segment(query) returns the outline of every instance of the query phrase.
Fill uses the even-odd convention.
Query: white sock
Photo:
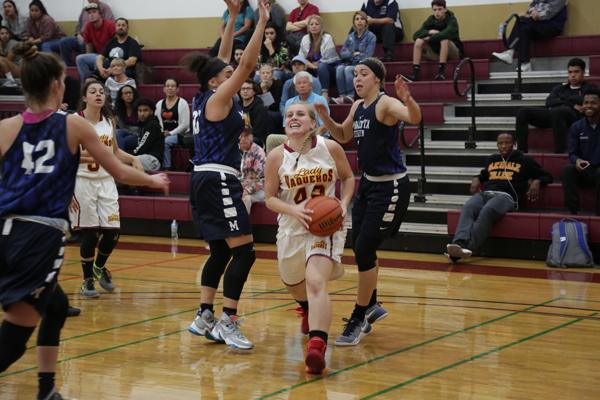
[[[13,81],[15,80],[11,72],[7,72],[5,75],[6,79]]]

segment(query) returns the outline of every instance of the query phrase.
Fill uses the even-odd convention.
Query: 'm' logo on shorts
[[[239,231],[238,222],[237,220],[233,221],[229,221],[230,231]]]
[[[314,243],[313,243],[311,247],[311,250],[316,249],[327,249],[328,247],[326,242],[324,241],[319,241]]]

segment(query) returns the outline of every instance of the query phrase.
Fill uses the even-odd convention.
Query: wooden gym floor
[[[239,312],[244,318],[242,330],[255,344],[254,351],[238,352],[186,332],[198,306],[200,269],[207,252],[202,241],[180,240],[175,254],[168,238],[124,237],[109,261],[117,291],[111,295],[103,292],[99,299],[82,299],[78,293],[81,276],[77,247],[68,247],[60,280],[73,305],[83,308],[81,317],[69,318],[63,331],[56,382],[63,396],[70,399],[372,399],[600,399],[600,270],[548,270],[541,262],[473,258],[469,264],[449,265],[443,256],[380,251],[379,297],[391,315],[374,325],[373,332],[357,346],[341,348],[333,344],[353,306],[357,275],[355,266],[347,265],[345,277],[329,285],[335,311],[327,354],[328,371],[321,378],[304,373],[303,352],[307,340],[299,331],[300,319],[293,310],[296,306],[279,281],[273,245],[257,245],[257,260],[246,286]],[[0,399],[33,399],[36,392],[35,341],[32,337],[26,355],[0,376]]]

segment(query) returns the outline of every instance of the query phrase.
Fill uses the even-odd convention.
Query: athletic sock
[[[355,304],[355,307],[352,314],[352,318],[356,318],[361,321],[365,319],[366,311],[368,307],[369,306],[361,306],[357,304]]]
[[[320,338],[326,343],[328,342],[328,333],[318,330],[311,330],[309,333],[309,338],[315,337],[319,337]]]
[[[233,308],[223,307],[223,312],[229,316],[237,315],[237,309]]]
[[[297,302],[304,311],[308,311],[309,307],[308,301],[302,301],[296,300]]]
[[[97,268],[104,268],[105,265],[110,255],[111,254],[104,254],[98,251],[97,254],[96,259],[94,263]]]
[[[89,279],[93,278],[93,267],[94,261],[87,261],[81,260],[84,278],[85,279]]]
[[[201,303],[200,306],[200,313],[201,313],[206,310],[209,310],[214,313],[214,311],[213,304]]]
[[[368,307],[371,307],[377,303],[377,289],[375,289],[372,294],[370,301],[368,305]]]
[[[38,375],[38,397],[37,395],[38,400],[42,399],[46,399],[51,393],[55,386],[55,372],[39,372]]]

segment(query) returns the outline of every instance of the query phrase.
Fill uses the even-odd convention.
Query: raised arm
[[[383,108],[376,110],[378,119],[388,125],[392,125],[401,121],[411,124],[418,124],[421,120],[422,117],[420,107],[412,97],[406,83],[398,74],[395,81],[396,94],[402,103],[395,99],[390,97],[386,97],[383,102]]]
[[[224,30],[221,26],[221,41],[217,58],[218,57],[226,63],[229,63],[231,56],[233,44],[233,30],[236,18],[240,10],[240,0],[225,0],[229,13],[229,18],[227,23],[224,28]]]
[[[351,109],[346,118],[341,124],[333,120],[329,115],[327,107],[320,103],[315,103],[314,106],[319,116],[327,129],[335,140],[341,143],[348,143],[353,137],[353,130],[352,123],[354,114],[359,102],[357,101],[352,105]]]

